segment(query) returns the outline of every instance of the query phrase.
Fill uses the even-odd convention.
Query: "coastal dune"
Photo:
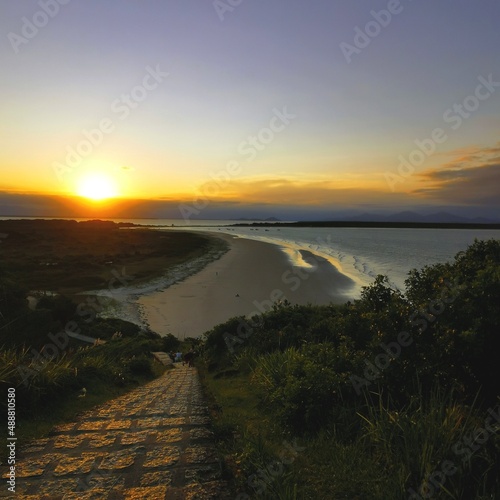
[[[306,251],[301,251],[302,265],[292,263],[290,259],[278,246],[263,242],[224,235],[216,235],[230,243],[230,250],[219,259],[208,264],[203,270],[164,290],[138,297],[138,303],[151,329],[162,335],[170,333],[181,339],[188,337],[196,337],[234,316],[258,314],[269,310],[276,301],[288,300],[293,304],[325,304],[346,302],[354,285],[353,281],[341,273],[327,260]]]

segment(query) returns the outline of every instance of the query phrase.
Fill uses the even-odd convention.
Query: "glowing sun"
[[[99,201],[115,197],[117,194],[117,186],[113,179],[105,174],[101,173],[91,173],[82,178],[79,182],[77,190],[78,195],[94,201]]]

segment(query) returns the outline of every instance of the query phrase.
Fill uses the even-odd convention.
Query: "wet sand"
[[[301,252],[305,264],[300,266],[292,264],[288,257],[278,246],[257,241],[224,235],[215,235],[230,242],[232,248],[219,259],[210,263],[199,272],[164,290],[140,296],[137,301],[152,330],[162,335],[170,333],[181,339],[188,337],[196,337],[234,316],[255,314],[269,310],[274,302],[285,299],[294,304],[318,304],[341,303],[347,300],[354,285],[353,281],[341,273],[328,261],[305,251]]]

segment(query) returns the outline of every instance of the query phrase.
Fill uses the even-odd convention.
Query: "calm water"
[[[193,221],[186,225],[186,221],[171,219],[110,219],[116,222],[125,221],[156,226],[161,226],[171,229],[191,229],[196,231],[221,232],[272,243],[280,246],[296,264],[301,262],[300,250],[307,250],[330,260],[340,271],[354,279],[358,286],[355,293],[359,293],[360,287],[371,283],[377,274],[386,274],[394,286],[404,290],[404,282],[410,269],[440,262],[451,261],[457,253],[464,250],[476,239],[500,239],[500,230],[424,229],[350,228],[240,228],[232,228],[226,227],[237,222],[233,220],[215,220]]]

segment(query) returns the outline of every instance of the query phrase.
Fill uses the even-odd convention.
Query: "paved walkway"
[[[30,446],[18,452],[16,491],[15,497],[30,500],[82,499],[87,500],[132,500],[229,499],[226,483],[221,479],[221,467],[214,450],[212,434],[208,427],[208,410],[203,398],[196,369],[177,365],[174,369],[152,382],[86,413],[78,422],[61,425],[53,429],[50,437],[33,442]],[[7,496],[5,479],[0,496]]]

